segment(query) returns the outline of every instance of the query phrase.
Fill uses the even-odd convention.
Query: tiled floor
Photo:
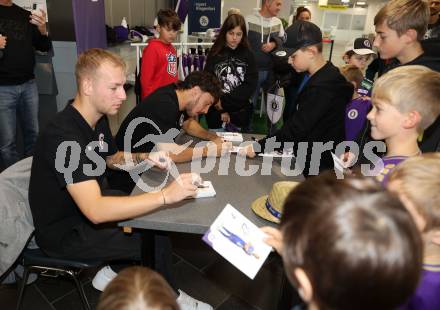
[[[278,256],[273,253],[253,281],[248,278],[201,241],[201,236],[185,234],[172,234],[174,249],[174,274],[178,287],[194,297],[209,303],[216,309],[226,310],[257,309],[270,310],[277,309],[280,296],[282,273],[282,264]],[[64,278],[51,278],[40,276],[37,281],[27,287],[22,309],[38,310],[49,309],[76,310],[81,309],[81,300],[71,280]],[[0,309],[8,310],[15,309],[17,300],[17,284],[0,285]],[[92,287],[91,280],[94,275],[94,271],[90,271],[81,275],[85,290],[91,304],[95,309],[100,293]]]

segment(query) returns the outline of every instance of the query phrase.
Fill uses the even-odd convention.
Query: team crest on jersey
[[[355,109],[351,109],[348,113],[348,118],[352,120],[356,119],[358,116],[358,111]]]
[[[177,59],[176,55],[169,53],[171,54],[167,54],[167,63],[168,61],[167,68],[167,72],[171,75],[176,76],[177,72]]]

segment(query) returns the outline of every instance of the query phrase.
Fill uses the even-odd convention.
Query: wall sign
[[[212,28],[219,28],[221,25],[220,19],[221,11],[221,0],[194,0],[190,2],[189,11],[189,22],[188,27],[189,33],[196,32],[206,32],[207,29]]]

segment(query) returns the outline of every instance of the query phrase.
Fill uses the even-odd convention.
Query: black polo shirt
[[[122,123],[116,137],[116,142],[118,150],[135,153],[140,152],[150,152],[154,146],[154,142],[148,139],[150,141],[135,147],[133,146],[148,134],[157,136],[161,134],[165,134],[168,130],[174,128],[180,130],[185,119],[186,115],[179,110],[178,98],[176,92],[175,84],[171,84],[158,89],[146,98],[129,113]],[[144,122],[136,126],[131,138],[131,148],[124,150],[124,136],[131,123],[138,118],[146,118],[152,121],[148,123]]]
[[[101,118],[93,130],[79,112],[69,103],[64,110],[58,113],[39,135],[34,151],[32,168],[29,189],[29,201],[33,217],[37,241],[40,247],[48,250],[62,247],[64,238],[68,238],[73,227],[84,222],[89,222],[77,206],[68,192],[66,185],[91,180],[97,180],[101,185],[106,170],[105,161],[106,157],[117,152],[116,147],[106,117]],[[65,171],[66,167],[70,168],[71,173]]]

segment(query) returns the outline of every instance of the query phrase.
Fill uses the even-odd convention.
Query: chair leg
[[[81,298],[83,305],[86,310],[91,310],[91,309],[90,305],[86,296],[82,285],[78,278],[76,273],[74,272],[68,272],[68,274],[72,277],[74,281]]]
[[[20,283],[19,293],[16,310],[20,310],[24,293],[25,288],[29,275],[29,267],[27,266],[23,266],[24,268],[23,276],[21,284]]]

